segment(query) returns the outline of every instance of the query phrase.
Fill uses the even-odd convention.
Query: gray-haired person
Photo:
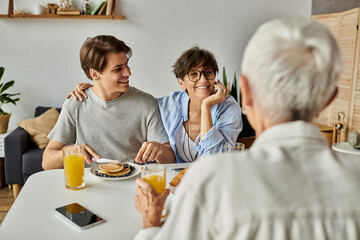
[[[157,194],[152,187],[141,179],[137,179],[137,194],[135,198],[135,206],[143,216],[143,229],[137,234],[136,239],[299,239],[360,239],[360,160],[354,156],[334,153],[330,148],[318,128],[311,123],[313,117],[329,104],[337,94],[336,84],[341,72],[341,57],[338,45],[328,29],[322,24],[302,19],[280,19],[263,24],[252,37],[244,53],[240,83],[243,107],[251,124],[255,128],[257,138],[250,150],[244,152],[220,154],[202,157],[190,167],[179,186],[172,202],[171,211],[164,225],[160,225],[161,210],[168,193]]]

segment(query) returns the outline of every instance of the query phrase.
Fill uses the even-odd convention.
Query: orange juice
[[[166,184],[164,176],[160,175],[147,175],[142,178],[151,185],[158,193],[162,193],[165,189]]]
[[[142,167],[141,176],[141,178],[145,180],[147,182],[154,188],[157,193],[161,193],[165,191],[166,183],[166,166],[159,164],[149,164]],[[167,213],[166,212],[166,208],[164,205],[162,213],[161,220],[164,221]]]
[[[77,153],[73,154],[70,154],[63,156],[66,187],[69,189],[80,189],[84,188],[84,154]]]

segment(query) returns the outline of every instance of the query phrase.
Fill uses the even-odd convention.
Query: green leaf
[[[225,67],[223,67],[223,82],[224,86],[227,86],[227,79],[226,74]]]
[[[3,97],[5,96],[1,97],[0,101],[1,99],[1,102],[6,103],[14,103],[12,104],[16,105],[15,101],[12,99],[8,97]]]
[[[241,91],[239,91],[239,103],[242,108],[242,100]]]
[[[11,81],[3,83],[0,84],[0,102],[1,104],[12,103],[15,105],[20,99],[21,98],[15,98],[15,99],[12,97],[20,95],[20,93],[8,94],[10,93],[5,93],[6,90],[14,85],[15,81],[13,80],[11,80]],[[4,67],[0,67],[0,81],[4,73],[5,69]],[[0,114],[8,114],[2,110],[0,104]]]
[[[9,98],[10,97],[16,96],[21,94],[20,93],[16,93],[14,94],[9,94]]]
[[[255,132],[253,128],[251,126],[246,116],[247,115],[241,114],[243,126],[243,128],[238,137],[246,137],[255,136]],[[238,101],[241,107],[241,93],[239,90],[238,85],[238,81],[236,77],[236,71],[234,74],[234,80],[232,84],[230,89],[229,94],[230,95],[234,97],[236,101]],[[227,80],[225,71],[225,67],[223,67],[223,82],[226,87],[227,84]],[[239,99],[238,97],[239,95]]]
[[[233,96],[236,101],[238,101],[238,91],[237,84],[236,75],[236,71],[234,74],[234,83],[233,81],[232,85],[230,89],[230,93],[232,97]]]
[[[15,81],[13,80],[11,81],[10,81],[6,83],[5,84],[1,89],[0,92],[1,93],[8,89],[9,87],[13,86]]]
[[[0,67],[0,81],[4,73],[5,69],[4,67]]]
[[[236,74],[236,70],[234,73],[234,84],[236,89],[239,89],[237,88],[238,84],[238,81],[236,77],[237,75]]]

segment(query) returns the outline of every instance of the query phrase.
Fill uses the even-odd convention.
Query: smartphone
[[[57,213],[61,215],[64,220],[72,226],[79,230],[81,230],[94,226],[103,222],[104,222],[104,219],[95,214],[81,205],[77,203],[73,203],[71,204],[65,205],[55,209]]]

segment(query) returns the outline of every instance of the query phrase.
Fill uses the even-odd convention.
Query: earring
[[[241,111],[243,115],[247,115],[248,109],[249,111],[249,106],[246,105],[242,106],[242,107]]]

